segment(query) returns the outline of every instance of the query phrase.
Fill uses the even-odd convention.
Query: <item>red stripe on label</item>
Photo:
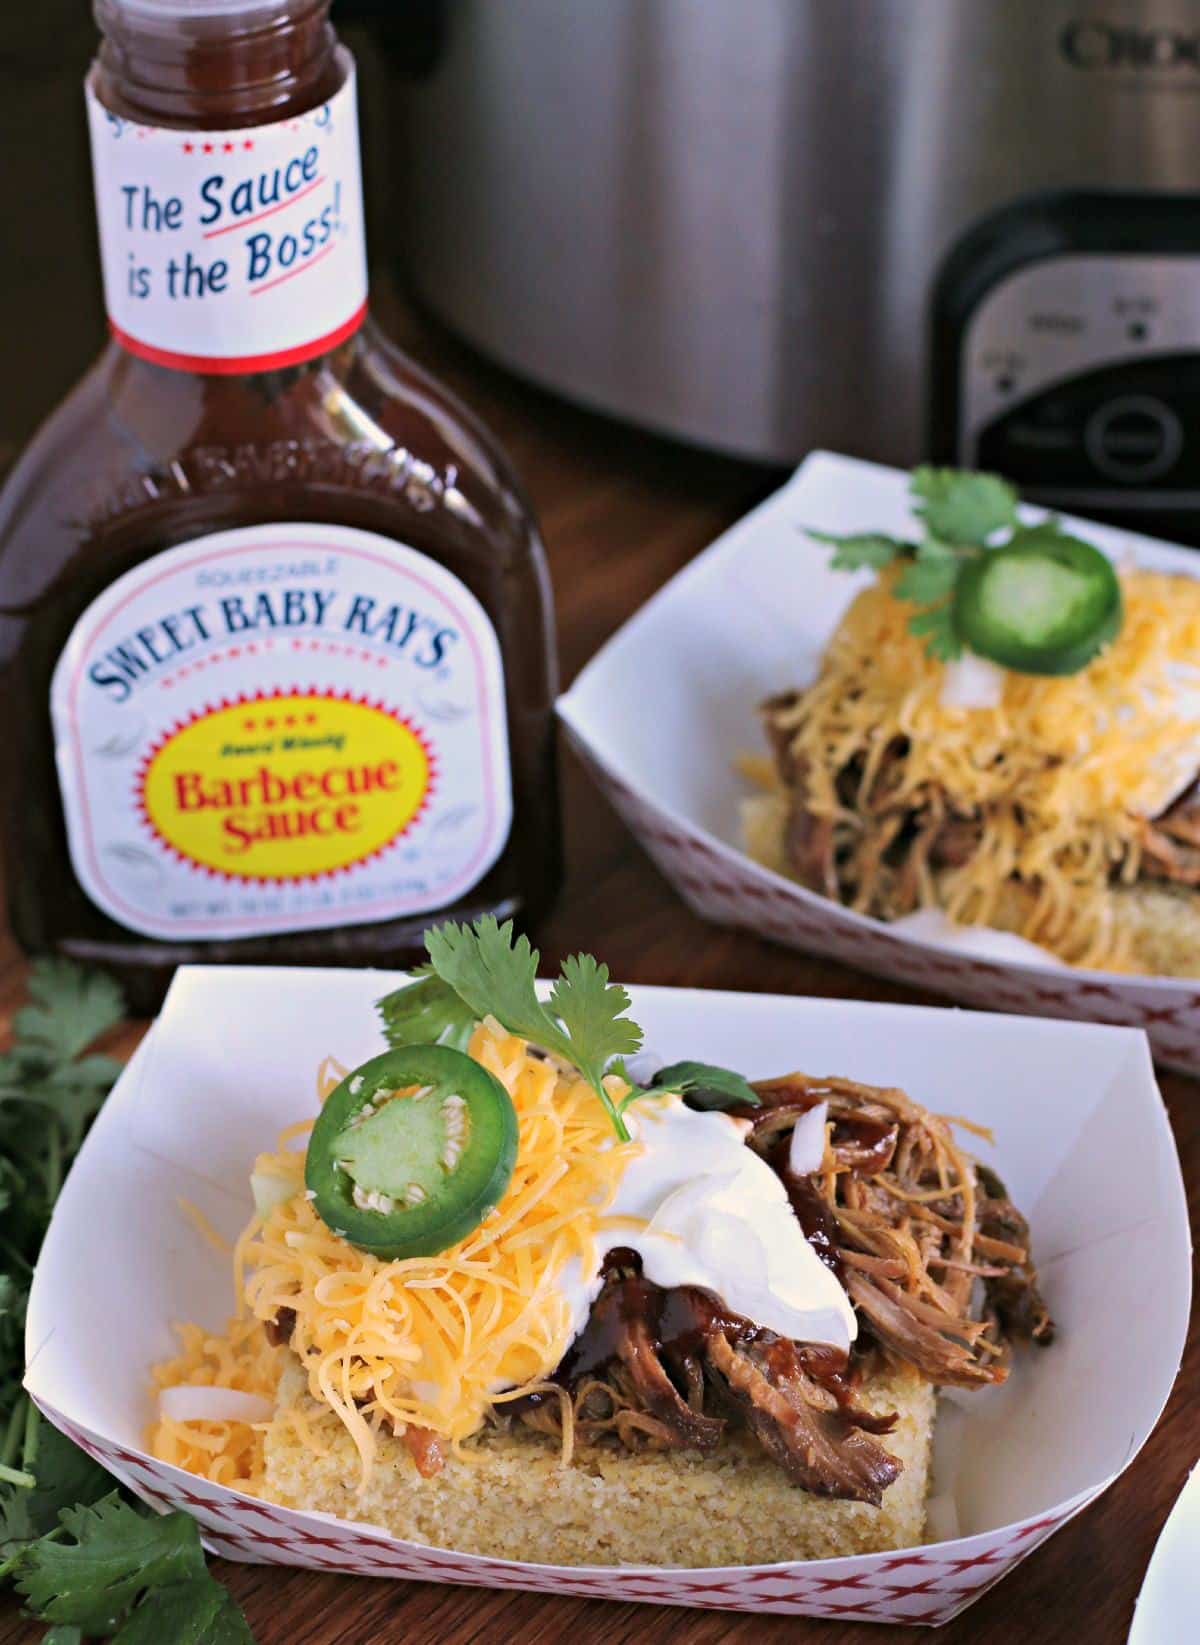
[[[259,355],[224,357],[185,354],[159,348],[141,341],[122,330],[110,317],[109,329],[116,342],[130,353],[149,362],[173,369],[203,374],[236,375],[279,369],[309,360],[339,345],[359,329],[366,315],[367,305],[365,301],[350,318],[333,330],[313,340],[289,349]]]

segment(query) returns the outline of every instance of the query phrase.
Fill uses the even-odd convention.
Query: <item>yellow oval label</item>
[[[422,812],[433,787],[434,765],[419,729],[380,703],[332,693],[296,692],[240,701],[206,709],[171,730],[153,748],[139,771],[137,800],[144,819],[159,839],[181,858],[221,876],[258,881],[295,881],[336,874],[372,859],[402,836]]]

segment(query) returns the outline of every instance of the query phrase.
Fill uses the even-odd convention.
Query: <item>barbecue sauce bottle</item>
[[[181,961],[398,964],[420,955],[422,930],[436,917],[537,917],[558,883],[558,844],[551,719],[555,682],[549,589],[537,530],[505,458],[470,416],[377,331],[368,314],[353,61],[331,30],[327,0],[95,0],[103,40],[86,86],[110,341],[99,360],[39,432],[0,496],[0,651],[7,677],[3,833],[12,924],[22,946],[116,969],[140,1009],[152,1008]]]

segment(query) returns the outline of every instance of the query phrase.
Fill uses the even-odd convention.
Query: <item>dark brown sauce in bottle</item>
[[[24,948],[103,964],[123,974],[137,1007],[152,1008],[180,962],[399,964],[420,954],[423,928],[438,916],[535,919],[553,896],[560,872],[551,720],[555,683],[550,593],[537,529],[506,458],[468,413],[381,335],[368,316],[328,350],[285,366],[245,370],[198,370],[157,363],[114,340],[33,441],[0,496],[0,644],[8,682],[3,835],[13,927]],[[318,927],[292,915],[283,928],[199,937],[193,923],[148,934],[83,888],[77,870],[83,848],[68,829],[50,711],[52,677],[81,619],[120,576],[173,548],[221,531],[290,523],[353,528],[415,551],[446,571],[478,600],[499,644],[511,779],[511,826],[496,858],[447,902],[358,921],[352,900]],[[353,67],[328,22],[328,0],[248,0],[237,13],[218,0],[186,10],[164,0],[96,0],[103,40],[89,89],[114,119],[181,133],[247,132],[266,123],[310,117],[336,95]],[[176,797],[203,814],[202,787],[226,775],[251,808],[233,828],[263,827],[278,781],[242,755],[196,776],[175,768]],[[349,828],[360,821],[357,801],[310,803],[326,767],[302,771],[289,774],[303,803],[284,827]],[[291,895],[294,881],[238,879],[233,883],[265,898]],[[363,667],[396,639],[382,634],[382,595]],[[127,851],[145,851],[147,874],[175,872],[141,836]],[[344,622],[354,593],[348,583],[330,608]],[[327,873],[318,887],[364,882],[359,874]],[[357,779],[340,771],[327,782],[340,795]],[[213,898],[232,895],[217,873]],[[397,782],[395,764],[372,759]],[[208,606],[194,624],[214,625]],[[170,647],[156,628],[150,646]]]

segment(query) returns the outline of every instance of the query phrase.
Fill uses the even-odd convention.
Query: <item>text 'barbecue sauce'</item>
[[[103,41],[86,87],[106,301],[113,341],[27,450],[0,498],[0,636],[8,683],[3,828],[13,926],[24,947],[106,964],[124,974],[137,1006],[151,1007],[180,961],[399,963],[419,953],[421,932],[435,915],[534,918],[552,896],[559,875],[551,711],[555,687],[549,589],[537,531],[507,462],[481,427],[375,329],[368,314],[353,61],[331,31],[327,0],[96,0]]]

